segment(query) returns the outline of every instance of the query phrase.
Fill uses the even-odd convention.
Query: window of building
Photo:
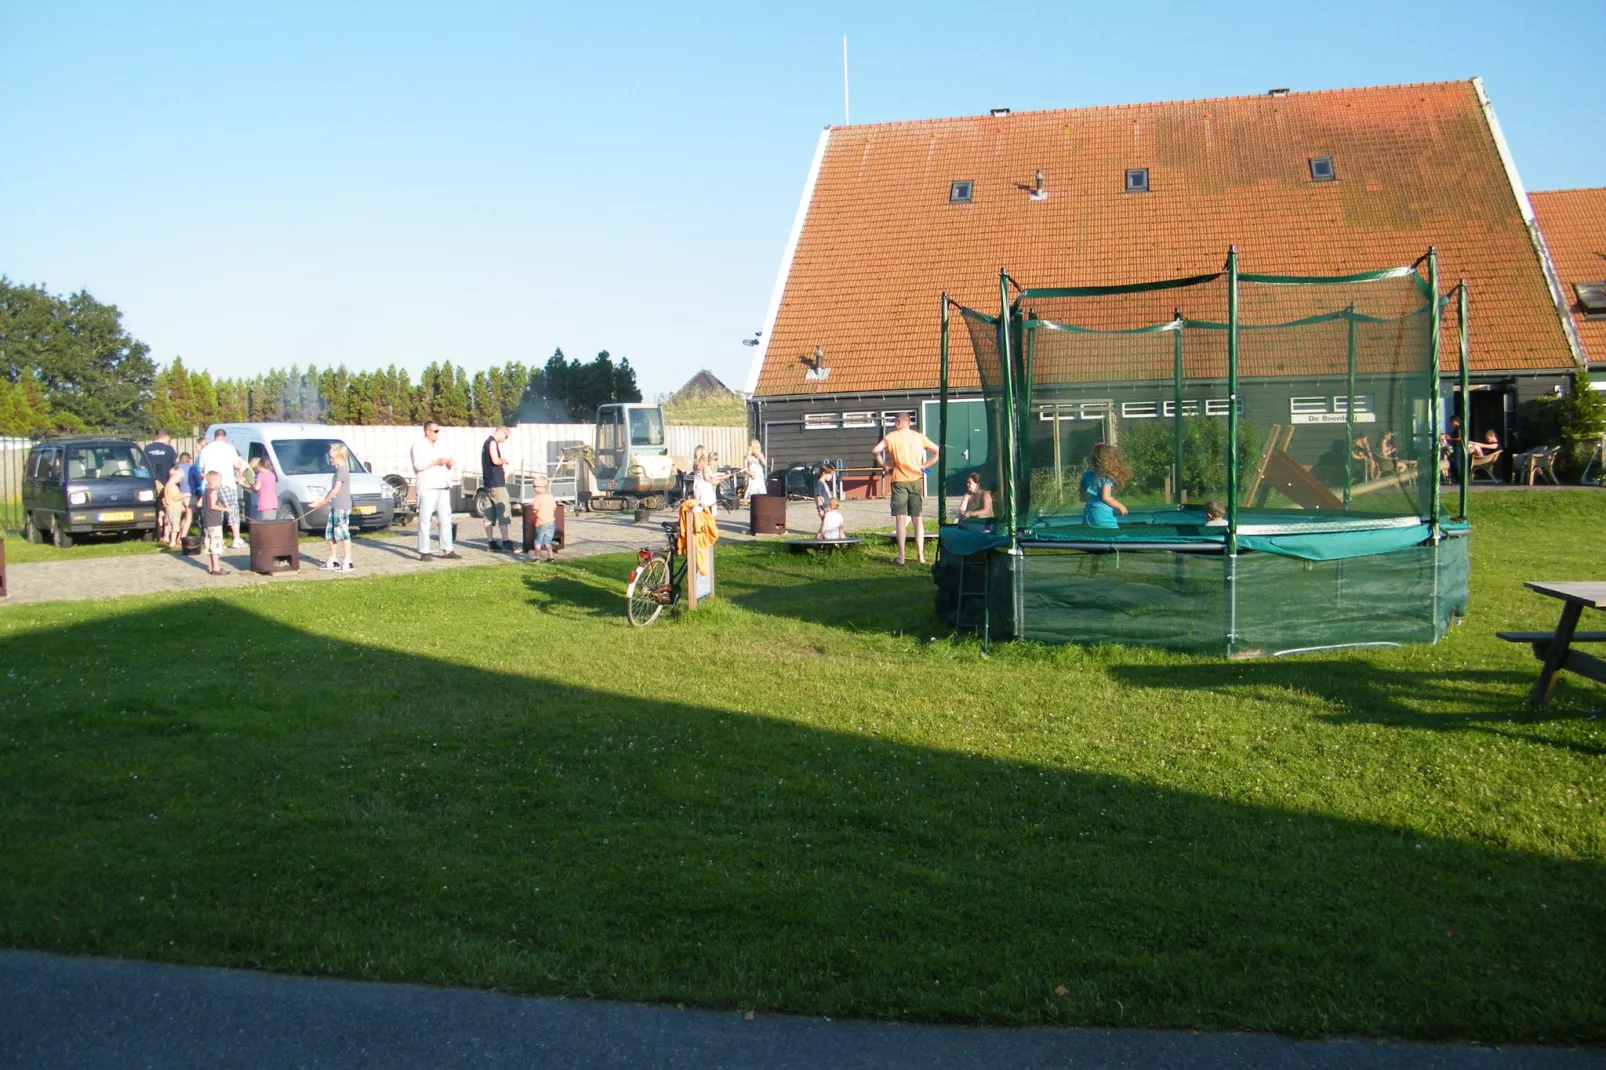
[[[839,426],[839,417],[837,413],[831,412],[823,412],[821,413],[808,413],[804,415],[803,426],[804,430],[817,430],[834,429]]]
[[[1333,162],[1331,157],[1320,156],[1308,158],[1311,180],[1319,182],[1336,181],[1336,173]]]
[[[911,427],[918,428],[918,415],[912,410],[893,410],[881,412],[882,427],[886,430],[892,430],[896,428],[897,417],[901,414],[909,415],[911,422]]]
[[[974,180],[956,180],[951,183],[950,190],[950,203],[972,203]]]
[[[873,411],[865,411],[861,412],[843,412],[841,427],[848,428],[873,428],[877,426],[876,415]]]
[[[1132,419],[1153,418],[1159,416],[1159,402],[1123,402],[1121,406],[1121,417]]]
[[[1127,193],[1150,192],[1149,172],[1147,168],[1127,169],[1125,188]]]
[[[1606,281],[1574,283],[1574,289],[1586,319],[1606,319]]]

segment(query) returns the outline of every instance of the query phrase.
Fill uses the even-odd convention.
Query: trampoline
[[[1001,271],[997,316],[943,301],[940,421],[947,440],[951,309],[957,309],[975,359],[990,442],[982,481],[993,491],[998,518],[990,531],[941,522],[941,557],[934,571],[939,616],[985,636],[1059,643],[1123,643],[1243,657],[1433,641],[1467,608],[1469,559],[1465,479],[1451,511],[1438,479],[1442,413],[1439,340],[1444,305],[1433,251],[1412,265],[1338,277],[1240,275],[1234,249],[1220,274],[1123,286],[1022,288]],[[1086,523],[1080,481],[1095,443],[1115,446],[1130,474],[1116,493],[1129,511],[1113,529]],[[1466,290],[1456,290],[1464,355]],[[1217,503],[1224,517],[1208,520],[1207,502]],[[947,486],[946,458],[939,460],[939,486]]]

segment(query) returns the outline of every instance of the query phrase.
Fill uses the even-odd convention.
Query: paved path
[[[1602,1067],[1605,1051],[1387,1043],[1349,1040],[1302,1042],[1261,1035],[1196,1035],[1179,1032],[1085,1029],[990,1029],[787,1018],[609,1003],[511,997],[476,991],[325,980],[137,962],[68,958],[13,951],[0,953],[0,1065],[8,1067],[435,1067],[942,1067],[1279,1068],[1319,1070],[1355,1067],[1490,1070]]]
[[[353,555],[356,571],[348,575],[319,571],[326,552],[323,542],[303,542],[301,571],[262,576],[249,572],[249,552],[244,549],[223,554],[224,577],[210,577],[204,556],[188,557],[152,547],[149,554],[34,562],[8,566],[9,597],[0,605],[112,598],[129,595],[297,582],[346,582],[353,578],[475,565],[525,563],[523,556],[488,552],[481,522],[468,516],[458,516],[460,561],[418,560],[415,527],[354,539]],[[634,551],[644,545],[660,545],[664,538],[657,522],[674,518],[667,510],[646,524],[636,524],[628,513],[583,514],[568,518],[566,528],[568,544],[559,559]],[[850,532],[891,526],[886,500],[845,502],[844,515]],[[794,537],[813,534],[818,525],[811,501],[789,503],[788,526]],[[721,517],[722,539],[749,542],[746,509],[738,515]]]

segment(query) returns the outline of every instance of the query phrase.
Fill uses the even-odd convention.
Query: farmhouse
[[[1592,365],[1606,365],[1606,187],[1533,193],[1532,200],[1560,285],[1571,323],[1585,355]]]
[[[1566,308],[1574,299],[1553,270],[1526,194],[1480,79],[1467,81],[1048,111],[827,128],[820,136],[772,295],[759,351],[747,381],[752,421],[773,461],[785,463],[840,457],[858,466],[896,412],[907,411],[936,437],[941,293],[971,308],[997,313],[1000,267],[1024,287],[1127,284],[1219,272],[1228,246],[1236,244],[1242,271],[1286,275],[1337,275],[1412,263],[1436,246],[1445,290],[1464,278],[1470,295],[1471,425],[1520,446],[1525,404],[1565,383],[1586,357]],[[974,359],[963,330],[952,334],[952,397],[980,397]],[[1443,372],[1452,381],[1459,373],[1454,307],[1444,322]],[[962,456],[964,428],[951,429],[949,451]]]

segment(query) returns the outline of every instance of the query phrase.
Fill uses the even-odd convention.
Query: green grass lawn
[[[925,571],[890,567],[882,547],[817,560],[758,545],[721,548],[722,599],[689,617],[634,631],[622,622],[624,556],[551,566],[468,568],[401,577],[0,609],[0,945],[55,951],[778,1012],[964,1022],[1049,1023],[1590,1043],[1606,1042],[1606,691],[1568,678],[1542,716],[1525,711],[1538,663],[1494,630],[1553,626],[1560,605],[1522,591],[1521,580],[1598,578],[1606,496],[1580,493],[1477,498],[1471,618],[1438,646],[1232,663],[1143,650],[998,644],[984,661],[975,642],[940,639]]]

